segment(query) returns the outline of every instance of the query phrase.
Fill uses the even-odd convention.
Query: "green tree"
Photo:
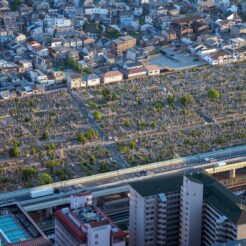
[[[111,91],[107,88],[105,88],[102,90],[102,94],[107,100],[110,99],[111,95]]]
[[[175,101],[175,95],[171,94],[170,93],[167,97],[167,101],[168,105],[173,105]]]
[[[125,154],[129,151],[127,146],[120,146],[118,149],[121,154]]]
[[[124,119],[123,122],[124,126],[129,127],[131,126],[131,123],[129,119]]]
[[[81,132],[80,131],[77,135],[77,140],[82,143],[85,142],[85,137],[83,133]]]
[[[66,179],[66,175],[64,171],[60,169],[58,170],[56,170],[55,173],[56,176],[59,177],[60,180],[65,180]]]
[[[211,88],[211,89],[208,90],[208,94],[207,94],[210,99],[214,100],[219,99],[221,95],[220,94],[216,89]]]
[[[56,168],[59,164],[58,161],[54,160],[48,160],[46,163],[47,167],[50,169],[51,173],[53,173],[55,166]]]
[[[129,145],[131,149],[135,149],[137,145],[136,141],[135,140],[131,140]]]
[[[25,167],[27,168],[23,168],[22,173],[22,179],[25,181],[27,181],[31,179],[31,177],[37,173],[38,172],[33,169],[34,168],[29,167]]]
[[[185,94],[182,98],[181,96],[181,103],[185,106],[187,106],[193,103],[194,101],[194,99],[192,95],[188,93],[189,94]]]
[[[57,147],[56,146],[54,143],[52,143],[47,146],[46,147],[46,148],[48,151],[53,150]]]
[[[40,175],[38,179],[39,180],[39,184],[42,185],[48,184],[52,183],[53,180],[51,176],[47,173],[44,173]]]
[[[98,132],[91,128],[90,128],[88,129],[87,129],[85,133],[85,137],[89,140],[92,140],[98,137]]]
[[[30,153],[33,155],[37,154],[38,151],[37,150],[35,147],[32,147]]]
[[[120,31],[119,33],[116,29],[112,28],[107,28],[107,29],[104,34],[104,36],[110,39],[115,39],[119,37],[120,35]]]
[[[17,146],[15,146],[9,150],[10,157],[18,157],[20,154],[20,148]]]
[[[102,116],[100,112],[99,111],[95,111],[93,114],[94,119],[99,120],[101,120]]]
[[[47,140],[49,136],[47,131],[43,132],[43,133],[41,137],[42,140]]]

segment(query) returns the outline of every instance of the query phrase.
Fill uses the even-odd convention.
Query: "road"
[[[79,192],[81,188],[75,187],[81,184],[82,189],[86,189],[92,192],[103,192],[104,190],[111,189],[115,187],[120,187],[130,181],[146,177],[143,177],[143,171],[147,172],[144,175],[148,176],[168,174],[179,171],[185,172],[194,169],[194,168],[199,169],[213,165],[219,160],[226,160],[229,162],[228,163],[246,159],[246,145],[238,147],[196,155],[184,158],[180,158],[136,167],[124,169],[107,173],[94,175],[86,177],[64,181],[42,186],[45,187],[59,188],[60,190],[65,191],[64,194],[60,194],[39,198],[41,200],[31,199],[29,193],[34,188],[19,190],[12,192],[0,194],[0,200],[2,204],[7,204],[13,202],[21,202],[27,205],[38,203],[42,201],[49,201],[61,197],[67,197],[74,192]],[[210,163],[205,161],[205,158],[209,158],[214,161]],[[228,161],[229,159],[234,159],[234,160]]]

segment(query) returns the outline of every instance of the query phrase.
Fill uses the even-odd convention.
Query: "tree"
[[[31,151],[32,156],[33,155],[37,154],[38,151],[37,150],[35,147],[32,147],[30,153]]]
[[[93,114],[94,118],[97,120],[101,120],[102,116],[100,112],[99,111],[95,111]]]
[[[60,180],[65,180],[66,179],[66,175],[64,171],[60,169],[58,170],[56,170],[55,173],[56,176],[59,177]]]
[[[42,140],[47,140],[49,136],[48,137],[48,132],[47,131],[43,132],[43,133],[41,137]]]
[[[17,146],[15,146],[9,150],[9,153],[11,157],[18,157],[20,154],[20,148]]]
[[[54,150],[56,147],[57,146],[53,143],[49,144],[46,148],[48,150]]]
[[[167,98],[167,102],[169,106],[170,104],[170,106],[174,104],[175,99],[175,95],[171,94],[169,94]]]
[[[33,168],[29,167],[25,168],[22,170],[22,177],[24,181],[27,181],[31,179],[31,177],[37,173]]]
[[[214,100],[219,99],[221,95],[220,94],[216,89],[211,88],[211,89],[208,90],[208,94],[207,94],[210,99]]]
[[[124,126],[129,127],[131,126],[131,123],[129,119],[124,119],[123,122]]]
[[[130,144],[129,145],[131,149],[135,149],[137,145],[137,144],[135,140],[130,141]]]
[[[38,179],[39,179],[39,184],[42,185],[53,183],[51,182],[53,181],[51,176],[47,173],[44,173],[40,175]]]
[[[110,39],[115,39],[119,37],[120,35],[120,34],[116,29],[112,28],[109,28],[105,31],[104,36]]]
[[[85,137],[83,133],[81,132],[80,131],[77,135],[77,140],[81,143],[85,142]]]
[[[102,95],[107,99],[109,99],[111,95],[111,91],[107,88],[104,88],[102,91]]]
[[[46,163],[47,167],[50,169],[51,173],[53,173],[55,166],[56,168],[59,164],[58,161],[54,160],[48,160]]]
[[[182,98],[181,96],[181,103],[185,106],[187,106],[193,103],[194,101],[194,99],[192,95],[188,93],[189,94],[185,94]]]
[[[91,128],[90,128],[88,129],[87,129],[85,133],[85,137],[89,140],[92,140],[98,137],[98,132]]]

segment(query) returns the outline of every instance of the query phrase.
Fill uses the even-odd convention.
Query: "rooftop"
[[[240,199],[235,195],[228,189],[220,183],[212,176],[208,175],[204,173],[195,173],[191,174],[188,174],[187,177],[195,182],[203,183],[204,187],[204,201],[211,205],[213,207],[220,213],[224,215],[235,224],[245,224],[246,222],[246,207],[240,204]]]
[[[203,173],[194,173],[186,174],[186,177],[194,182],[198,182],[204,185],[204,201],[213,207],[220,213],[224,215],[231,221],[236,224],[246,224],[246,206],[240,205],[240,199],[236,196],[229,190],[216,180],[214,177],[202,172]],[[141,196],[145,197],[162,193],[167,193],[177,191],[179,191],[181,186],[183,182],[183,178],[182,174],[177,174],[179,175],[175,175],[156,177],[130,183],[131,187],[138,192]]]
[[[82,207],[72,210],[67,209],[69,208],[65,208],[61,210],[57,210],[56,213],[56,217],[67,229],[67,230],[71,232],[74,236],[82,241],[86,240],[86,235],[89,224],[92,227],[98,227],[106,225],[111,225],[111,231],[114,238],[123,237],[127,235],[122,231],[114,224],[112,222],[101,210],[92,206],[87,205],[87,206]]]
[[[5,246],[6,245],[33,245],[46,246],[51,245],[50,241],[46,238],[40,229],[36,226],[32,220],[22,209],[19,205],[12,205],[0,207],[0,237],[1,245]],[[31,244],[27,243],[31,242]]]
[[[183,182],[183,178],[180,174],[178,175],[163,176],[152,178],[150,178],[143,180],[130,183],[131,187],[138,192],[141,196],[145,197],[158,194],[161,193],[167,193],[177,191],[179,191]]]

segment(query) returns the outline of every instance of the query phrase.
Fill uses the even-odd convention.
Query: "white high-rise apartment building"
[[[192,174],[157,177],[131,183],[130,198],[130,220],[129,224],[130,246],[151,246],[166,245],[195,246],[203,245],[205,246],[246,238],[246,207],[241,205],[237,197],[214,178],[204,173],[196,173]]]
[[[154,246],[159,245],[178,245],[179,241],[179,235],[180,191],[182,180],[180,177],[169,177],[164,179],[160,178],[150,179],[139,182],[131,183],[130,202],[130,216],[129,221],[130,225],[130,245]]]

